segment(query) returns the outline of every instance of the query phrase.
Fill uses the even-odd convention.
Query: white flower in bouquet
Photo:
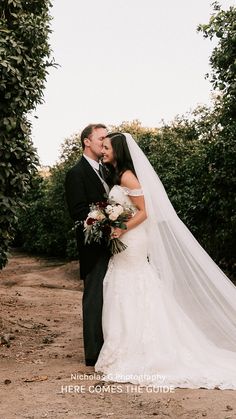
[[[91,211],[88,215],[89,218],[92,218],[99,221],[105,218],[105,217],[104,213],[103,215],[101,211],[97,210],[95,210]]]
[[[122,214],[124,210],[124,208],[119,204],[117,205],[116,206],[116,211],[118,214],[118,216]]]
[[[112,210],[111,211],[109,207],[109,213],[108,211],[109,217],[109,219],[113,221],[117,220],[118,217],[122,214],[124,210],[122,206],[120,205],[114,205],[116,206],[112,206]]]
[[[117,220],[118,216],[118,214],[114,211],[110,214],[109,215],[109,219],[113,221]]]
[[[97,220],[100,221],[101,221],[107,217],[103,214],[101,213],[100,212],[97,216]]]
[[[107,205],[105,209],[105,211],[107,214],[111,214],[113,210],[113,206],[111,205]]]

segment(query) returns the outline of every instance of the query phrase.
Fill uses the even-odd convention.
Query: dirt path
[[[112,418],[116,419],[125,418],[174,418],[195,419],[205,417],[209,419],[236,419],[236,392],[227,390],[184,390],[178,389],[173,393],[151,392],[131,385],[103,384],[100,376],[94,373],[94,368],[84,366],[83,352],[81,308],[82,290],[82,282],[78,280],[78,262],[64,263],[51,259],[34,258],[14,251],[7,266],[0,274],[0,333],[1,337],[0,354],[0,419],[26,418],[30,419],[47,418]]]

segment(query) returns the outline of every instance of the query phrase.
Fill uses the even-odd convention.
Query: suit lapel
[[[87,177],[90,178],[90,179],[95,186],[96,184],[96,188],[100,188],[99,189],[101,193],[102,194],[106,193],[106,191],[101,181],[93,168],[89,163],[84,156],[82,156],[81,161],[82,164]]]

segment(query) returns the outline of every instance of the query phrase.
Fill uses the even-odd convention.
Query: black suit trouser
[[[83,331],[84,343],[85,361],[92,361],[96,362],[100,351],[103,344],[102,321],[103,290],[103,280],[106,273],[110,255],[105,252],[99,258],[92,270],[87,274],[84,280],[83,307]]]

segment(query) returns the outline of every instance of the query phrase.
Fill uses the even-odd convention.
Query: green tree
[[[213,50],[210,60],[210,64],[212,69],[212,73],[206,75],[209,77],[214,89],[220,93],[219,98],[221,104],[223,103],[224,111],[228,118],[225,122],[228,124],[230,118],[235,120],[236,114],[236,104],[235,100],[236,94],[236,16],[236,7],[232,6],[227,10],[223,10],[218,2],[214,2],[213,5],[214,12],[208,24],[199,25],[198,30],[203,32],[204,37],[212,39],[217,38],[218,42],[216,47]]]
[[[50,57],[50,47],[48,41],[48,36],[50,32],[50,22],[49,9],[51,5],[49,0],[24,1],[20,0],[1,0],[0,9],[0,74],[1,78],[0,91],[1,96],[0,109],[0,229],[0,269],[6,264],[8,247],[13,235],[14,227],[17,217],[17,210],[22,204],[22,198],[30,186],[32,177],[38,163],[37,155],[30,138],[31,126],[27,119],[27,114],[34,109],[36,105],[43,101],[43,93],[48,67],[54,64]]]
[[[198,29],[203,32],[204,37],[219,40],[212,54],[210,60],[212,71],[209,77],[215,91],[215,104],[213,112],[215,118],[213,126],[216,134],[208,142],[206,159],[211,169],[211,181],[209,185],[209,194],[204,198],[210,207],[211,223],[212,229],[214,229],[215,237],[219,244],[219,254],[223,263],[231,265],[232,269],[235,264],[234,250],[236,246],[236,224],[235,203],[236,157],[236,8],[232,6],[227,10],[223,10],[219,3],[213,3],[214,12],[208,24],[200,25]],[[214,215],[217,215],[213,221]]]

